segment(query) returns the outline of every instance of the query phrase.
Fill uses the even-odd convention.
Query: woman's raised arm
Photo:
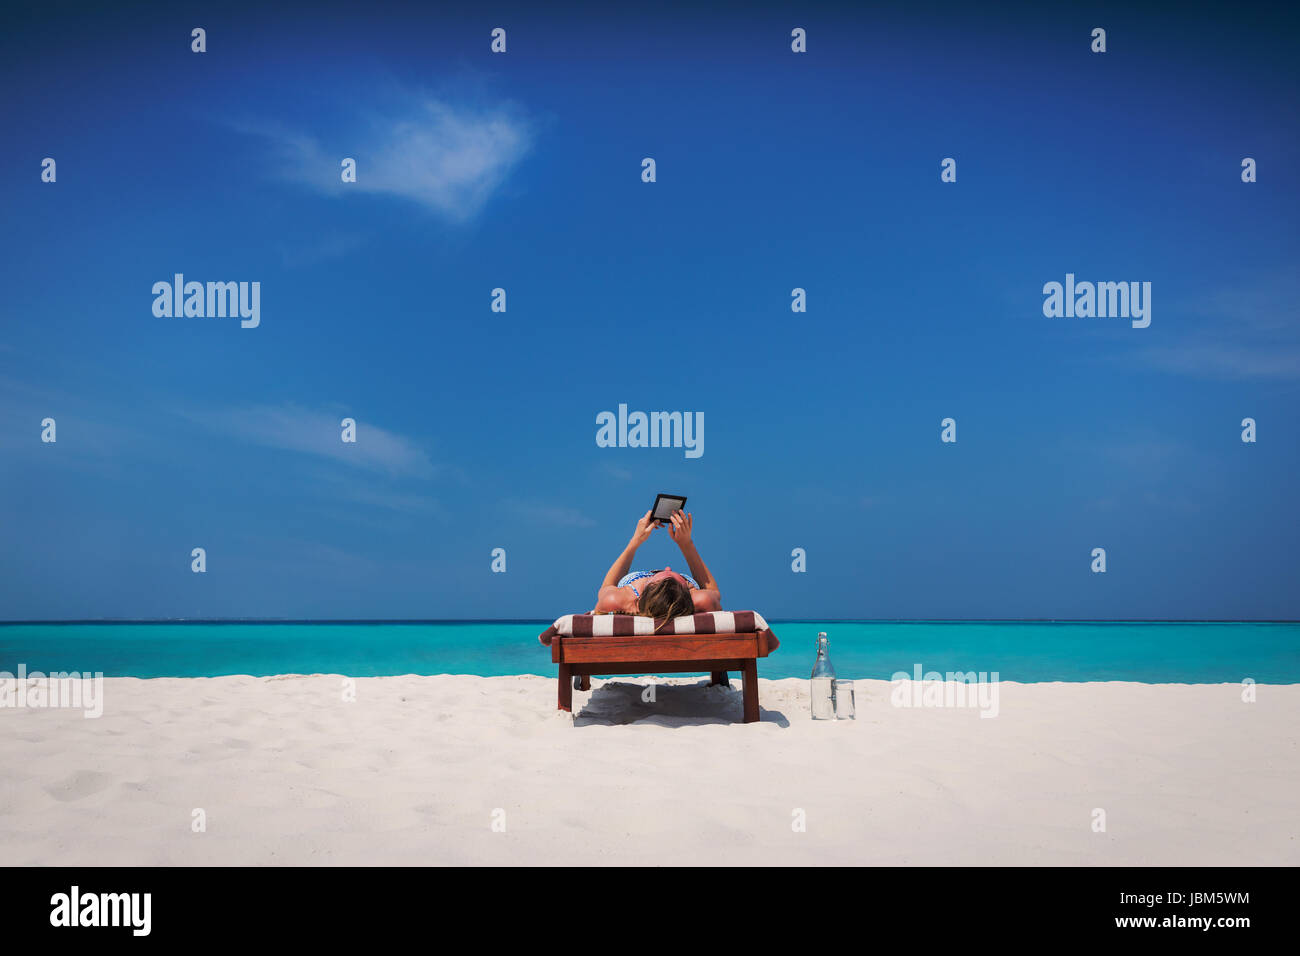
[[[651,518],[650,510],[639,520],[632,536],[627,545],[611,566],[601,584],[601,588],[616,586],[618,581],[630,570],[631,564],[640,545],[648,539],[656,526],[655,522]]]
[[[721,608],[719,586],[696,549],[692,539],[693,519],[690,514],[679,511],[673,514],[670,534],[679,547],[699,587],[692,595],[697,610],[717,610]]]

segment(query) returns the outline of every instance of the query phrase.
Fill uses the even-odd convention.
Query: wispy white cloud
[[[336,470],[327,470],[329,466],[321,465],[314,474],[315,488],[329,498],[382,509],[410,516],[432,516],[442,518],[447,516],[446,511],[439,500],[420,493],[402,489],[401,484],[394,482],[376,482],[371,475],[359,476],[354,473],[342,473]]]
[[[365,243],[365,238],[359,235],[352,235],[334,231],[295,242],[277,242],[276,247],[286,268],[300,268],[343,257],[361,248]]]
[[[20,458],[30,461],[40,458],[58,461],[70,467],[104,476],[121,477],[129,468],[127,459],[149,455],[149,439],[131,419],[108,407],[100,396],[83,396],[42,384],[34,384],[0,373],[0,406],[14,423],[23,423],[26,427],[0,429],[0,449],[4,461],[11,463]],[[41,439],[46,417],[55,420],[57,443],[47,445]]]
[[[1300,325],[1295,316],[1294,302],[1300,294],[1300,275],[1290,268],[1270,273],[1266,271],[1175,298],[1164,314],[1178,317],[1177,326],[1162,343],[1139,348],[1119,359],[1170,373],[1221,380],[1300,378]]]
[[[600,471],[606,475],[622,481],[629,481],[634,477],[634,473],[629,469],[612,464],[608,462],[603,462],[599,467]]]
[[[186,417],[216,431],[254,444],[326,458],[396,477],[431,478],[438,470],[425,451],[410,439],[358,418],[357,424],[357,442],[345,444],[341,439],[341,420],[348,415],[302,408],[292,404],[277,405],[252,405],[239,408],[182,412]]]
[[[519,516],[534,523],[562,527],[593,527],[597,522],[575,508],[530,502],[511,498],[503,503],[506,509]]]
[[[1294,334],[1297,330],[1293,305],[1300,290],[1300,275],[1292,268],[1271,272],[1264,271],[1238,277],[1230,284],[1220,284],[1202,293],[1185,296],[1173,303],[1176,312],[1206,320],[1214,327],[1232,334],[1281,332]]]
[[[1105,477],[1104,487],[1098,486],[1099,494],[1087,500],[1088,507],[1102,513],[1118,513],[1140,501],[1145,511],[1202,511],[1205,502],[1222,493],[1221,479],[1212,456],[1195,444],[1167,436],[1153,428],[1133,426],[1101,435],[1062,437],[1059,446],[1074,462],[1088,463]]]
[[[1191,455],[1191,449],[1185,443],[1148,432],[1127,434],[1095,440],[1083,440],[1078,443],[1090,456],[1126,474],[1136,474],[1155,479],[1161,479],[1185,466]]]
[[[282,177],[334,194],[351,191],[387,194],[412,201],[456,223],[474,218],[515,165],[529,152],[533,141],[532,126],[515,107],[506,104],[487,108],[454,105],[426,94],[403,93],[390,112],[358,121],[354,129],[329,136],[328,142],[313,134],[278,124],[243,122],[233,125],[242,132],[259,136],[272,144]],[[340,177],[342,158],[351,157],[357,161],[357,182],[344,184]]]
[[[1300,378],[1300,346],[1276,346],[1235,344],[1219,341],[1150,348],[1136,352],[1136,358],[1144,364],[1172,372],[1204,377],[1228,379],[1282,378]]]

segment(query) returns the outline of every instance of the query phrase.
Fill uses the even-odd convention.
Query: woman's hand
[[[682,511],[677,511],[671,517],[671,529],[670,533],[682,552],[698,585],[698,589],[692,591],[693,598],[697,596],[704,602],[719,606],[718,584],[700,556],[691,538],[693,527],[693,519],[691,515]],[[698,600],[697,608],[705,609]]]
[[[648,539],[657,526],[657,522],[652,519],[652,510],[648,510],[645,514],[638,522],[635,530],[631,539],[632,546],[638,547]]]

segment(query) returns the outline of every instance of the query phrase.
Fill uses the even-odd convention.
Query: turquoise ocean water
[[[1189,683],[1236,682],[1249,677],[1260,683],[1300,683],[1300,623],[1010,622],[855,622],[771,621],[782,646],[759,664],[761,677],[807,677],[812,665],[817,631],[829,633],[832,661],[840,677],[885,679],[920,664],[925,671],[997,671],[1003,680],[1031,682],[1112,680]],[[15,673],[20,663],[30,671],[102,672],[105,676],[172,677],[330,673],[358,676],[409,674],[555,675],[549,652],[536,638],[549,622],[451,622],[301,623],[205,622],[153,623],[0,623],[0,671]]]

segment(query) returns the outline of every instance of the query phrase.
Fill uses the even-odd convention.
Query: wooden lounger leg
[[[757,722],[759,718],[759,708],[757,674],[757,662],[753,660],[745,661],[742,673],[743,687],[743,723]]]
[[[718,685],[729,686],[729,675],[727,671],[712,671],[710,685]]]
[[[578,689],[585,692],[591,690],[591,680],[590,675],[583,675],[578,678]]]
[[[572,682],[571,665],[560,662],[559,666],[558,693],[558,710],[572,711]]]

